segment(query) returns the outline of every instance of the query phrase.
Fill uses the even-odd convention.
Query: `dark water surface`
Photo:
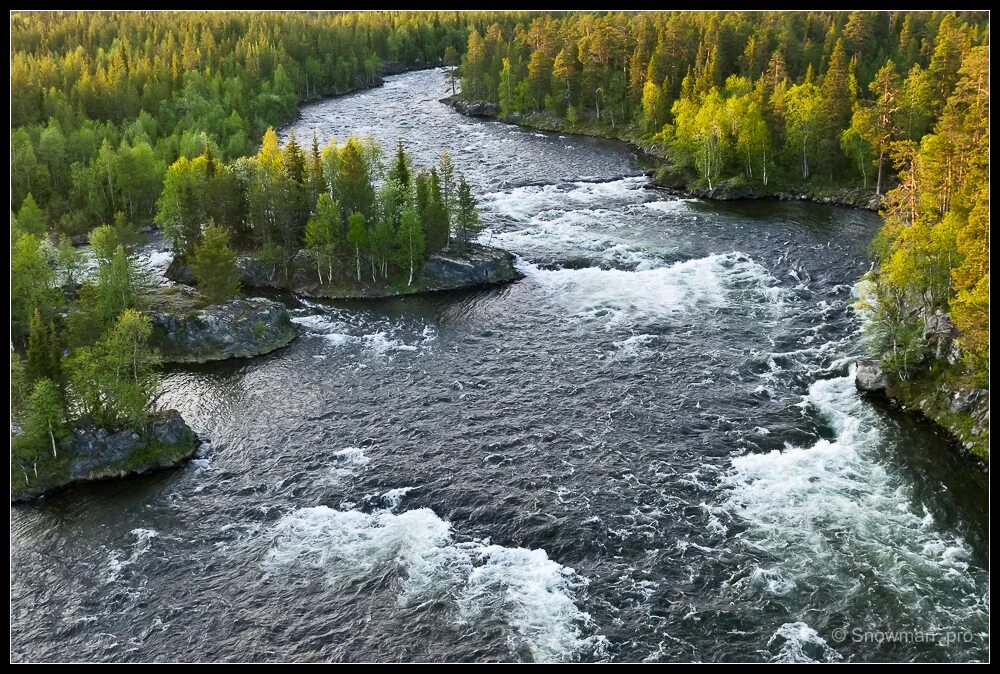
[[[869,213],[801,203],[714,203],[677,199],[647,187],[634,155],[618,144],[540,133],[461,117],[436,101],[448,90],[440,70],[395,77],[383,88],[306,107],[295,128],[300,139],[368,133],[389,144],[402,137],[419,165],[447,146],[481,201],[487,241],[517,252],[524,280],[500,289],[373,302],[307,303],[293,311],[308,332],[288,349],[257,360],[169,371],[164,402],[178,408],[206,441],[202,458],[172,473],[78,489],[11,511],[12,656],[13,660],[785,660],[968,660],[988,657],[987,486],[929,427],[871,405],[854,392],[849,362],[863,350],[859,317],[849,308],[878,219]],[[903,643],[863,631],[920,632]]]

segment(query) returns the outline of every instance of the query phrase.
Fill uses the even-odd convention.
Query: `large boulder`
[[[427,290],[444,290],[505,283],[516,280],[520,276],[514,266],[514,256],[507,251],[482,245],[471,244],[464,253],[450,253],[444,252],[433,255],[426,261],[420,273],[419,279],[422,286]]]
[[[490,101],[479,100],[475,101],[465,101],[457,97],[449,97],[441,100],[442,102],[450,106],[463,115],[474,117],[494,118],[498,116],[499,110],[497,104]]]
[[[935,358],[941,358],[946,355],[950,356],[954,345],[954,341],[958,335],[958,330],[951,320],[949,315],[938,310],[933,314],[926,317],[924,323],[923,337],[929,347],[934,350]]]
[[[860,391],[871,394],[884,396],[888,385],[887,378],[878,361],[867,359],[857,361],[856,365],[855,382],[856,388]]]

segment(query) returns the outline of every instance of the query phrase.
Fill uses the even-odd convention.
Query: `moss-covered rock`
[[[299,334],[299,327],[291,321],[287,310],[281,303],[263,298],[237,298],[223,304],[205,306],[196,292],[187,287],[179,289],[175,287],[159,289],[151,313],[154,328],[152,338],[153,344],[160,352],[164,363],[200,363],[236,358],[252,357],[265,354],[287,345]]]
[[[57,456],[45,455],[30,463],[11,462],[11,500],[15,502],[28,501],[55,490],[78,484],[146,473],[179,465],[194,455],[199,445],[197,436],[176,410],[167,410],[151,416],[146,434],[131,429],[115,430],[89,425],[74,429],[60,444]]]

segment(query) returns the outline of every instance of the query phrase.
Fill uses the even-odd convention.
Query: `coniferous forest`
[[[988,547],[990,207],[990,20],[984,11],[420,11],[12,11],[10,15],[10,365],[12,502],[40,502],[12,536],[12,577],[12,656],[175,657],[171,624],[188,640],[193,658],[504,660],[920,660],[988,657]],[[855,645],[845,627],[925,630],[958,626],[974,641]],[[100,532],[71,524],[78,485],[179,467],[195,457],[198,474],[138,479],[134,491],[83,486]],[[87,573],[58,576],[53,550]],[[174,593],[178,576],[201,594]],[[283,583],[304,568],[317,576]]]
[[[33,315],[59,334],[48,294],[60,254],[63,266],[75,264],[68,237],[85,235],[102,226],[125,228],[157,223],[181,255],[192,255],[207,222],[223,229],[229,244],[282,266],[302,247],[310,250],[320,276],[343,278],[353,249],[353,276],[389,277],[391,261],[411,275],[426,253],[447,246],[457,216],[464,219],[462,241],[477,227],[469,189],[458,185],[446,153],[439,167],[414,172],[401,143],[383,182],[381,150],[362,140],[301,147],[294,138],[281,149],[270,127],[292,118],[299,103],[376,84],[385,63],[402,69],[441,64],[452,66],[466,99],[494,102],[501,117],[524,124],[628,139],[667,159],[670,173],[688,186],[749,185],[765,193],[839,185],[882,195],[886,224],[873,246],[877,306],[872,332],[888,369],[906,379],[927,358],[920,343],[920,316],[946,310],[959,330],[968,373],[980,384],[988,378],[988,21],[984,14],[936,12],[405,13],[15,13],[11,20],[12,327],[15,338],[27,338]]]

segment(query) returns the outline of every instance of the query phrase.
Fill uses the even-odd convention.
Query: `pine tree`
[[[356,139],[350,138],[341,150],[337,182],[339,202],[345,214],[362,213],[366,220],[370,218],[374,199],[374,192],[369,176],[369,167],[365,160],[361,146]]]
[[[198,283],[198,290],[210,304],[219,304],[227,301],[240,291],[239,273],[236,254],[229,245],[229,235],[225,229],[210,222],[205,229],[203,240],[196,248],[191,260],[191,269]]]
[[[410,158],[406,152],[401,140],[397,140],[397,144],[395,156],[392,166],[387,177],[388,180],[395,181],[401,185],[405,191],[409,192],[412,188],[411,175],[411,162]]]
[[[471,237],[483,230],[479,219],[475,200],[471,193],[471,189],[465,179],[464,175],[460,175],[456,224],[462,249],[467,249]]]
[[[150,409],[159,389],[160,379],[156,369],[160,362],[159,354],[149,346],[152,324],[150,317],[132,309],[127,309],[119,316],[114,324],[96,345],[77,348],[66,363],[70,392],[79,405],[83,414],[106,428],[119,428],[124,425],[140,431],[144,429]]]
[[[304,153],[298,144],[293,130],[291,131],[289,139],[282,151],[282,161],[286,174],[295,185],[302,185],[305,183],[306,173],[306,162]]]
[[[821,129],[818,137],[821,162],[826,164],[829,171],[829,179],[833,180],[838,171],[841,157],[839,142],[840,132],[849,126],[855,97],[853,93],[856,87],[842,40],[838,39],[830,59],[829,65],[823,79],[820,91],[822,102],[820,109],[820,119]]]
[[[61,350],[55,329],[54,324],[44,322],[40,312],[36,307],[29,325],[29,335],[28,348],[26,354],[26,373],[29,381],[33,382],[45,378],[57,381],[61,380]]]
[[[428,218],[427,229],[429,233],[426,241],[427,249],[434,251],[441,250],[447,246],[450,238],[449,234],[450,226],[448,218],[448,210],[445,204],[440,180],[436,168],[432,167],[430,173],[428,184],[429,188]]]
[[[47,219],[45,213],[37,204],[30,191],[25,197],[18,212],[16,220],[18,231],[31,234],[37,237],[43,237],[47,230]]]
[[[35,384],[28,405],[29,413],[23,429],[24,441],[36,447],[50,446],[53,458],[58,458],[57,446],[58,441],[66,435],[67,427],[67,416],[65,403],[59,389],[50,378],[41,378]]]

